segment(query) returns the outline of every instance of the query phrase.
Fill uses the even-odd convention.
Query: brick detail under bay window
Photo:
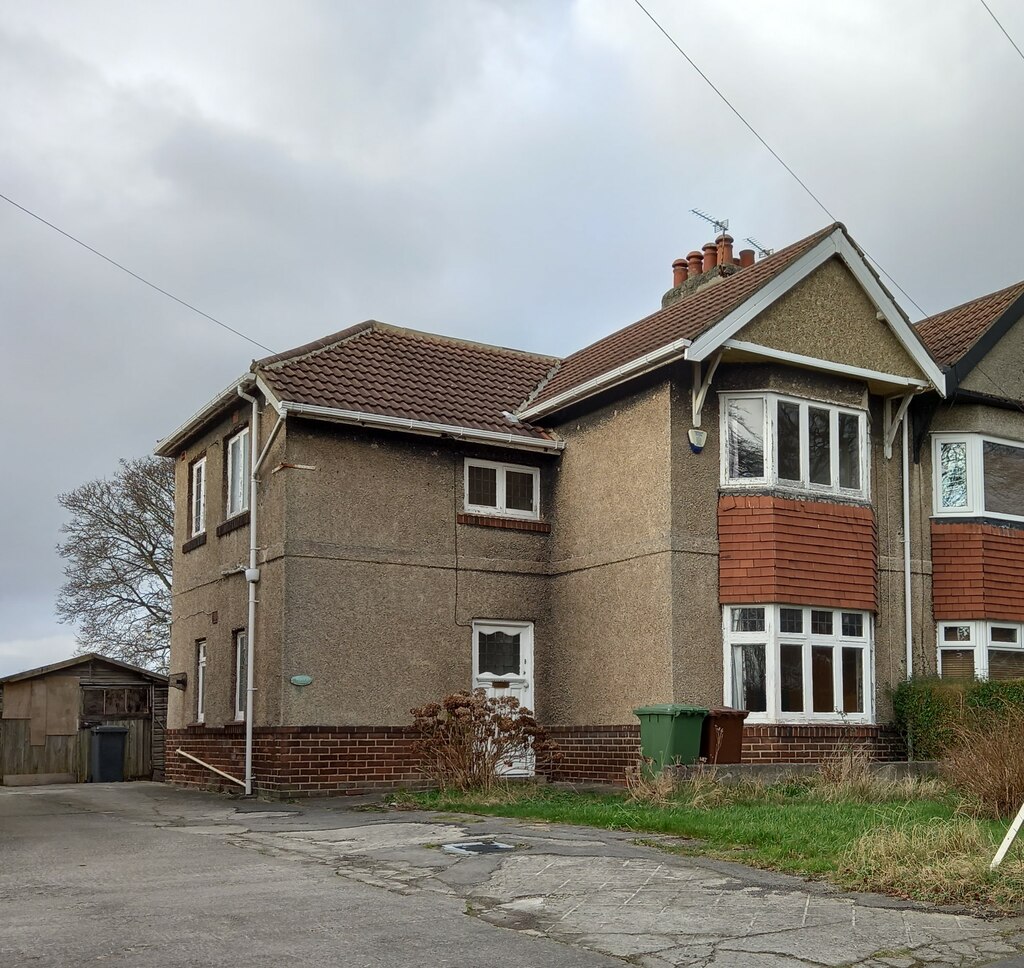
[[[552,527],[549,523],[540,521],[519,519],[499,516],[474,514],[470,513],[458,513],[456,519],[458,524],[507,529],[546,534],[550,533]]]
[[[427,785],[417,768],[412,748],[413,733],[404,727],[366,727],[291,726],[254,728],[253,759],[256,792],[267,797],[308,797],[363,793]],[[242,788],[176,753],[179,748],[239,779],[244,779],[244,723],[219,727],[194,726],[166,732],[166,781],[180,786],[237,791]]]
[[[831,755],[849,750],[864,750],[873,761],[890,762],[905,759],[906,750],[899,735],[891,726],[804,725],[758,724],[744,726],[743,762],[771,764],[786,763],[818,763]]]
[[[719,556],[719,597],[722,604],[771,603],[775,602],[877,611],[877,536],[873,510],[869,507],[785,499],[758,495],[722,496],[718,508]]]
[[[1024,531],[986,524],[933,522],[931,526],[933,610],[936,620],[993,619],[1011,621],[1024,621]]]

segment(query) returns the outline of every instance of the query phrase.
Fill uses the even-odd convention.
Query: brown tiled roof
[[[297,403],[538,438],[549,438],[547,431],[527,424],[510,422],[502,412],[513,412],[557,364],[557,358],[438,336],[369,321],[312,343],[253,363],[253,367],[281,400]]]
[[[568,356],[529,406],[541,403],[607,372],[679,339],[693,339],[722,319],[840,226],[837,222],[801,240],[734,274],[703,286],[680,300]]]
[[[959,362],[988,329],[1003,315],[1016,300],[1024,295],[1024,281],[1004,289],[981,297],[930,317],[917,324],[916,332],[940,365],[951,366]]]

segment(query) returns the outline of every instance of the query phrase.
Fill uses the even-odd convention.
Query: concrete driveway
[[[344,800],[283,804],[241,801],[142,783],[0,789],[0,966],[212,966],[527,966],[757,966],[860,965],[905,968],[922,965],[994,965],[1024,950],[1024,921],[988,920],[865,896],[844,895],[820,885],[724,863],[669,855],[621,833],[459,816],[381,810]],[[443,845],[500,841],[515,849],[481,854],[450,854]]]

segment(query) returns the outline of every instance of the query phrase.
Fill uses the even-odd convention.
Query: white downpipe
[[[902,421],[902,465],[903,487],[902,491],[903,505],[902,513],[903,521],[905,632],[906,664],[906,678],[911,680],[913,673],[913,627],[912,604],[911,571],[910,495],[909,458],[909,409],[904,415]]]
[[[257,584],[259,580],[259,571],[257,567],[257,488],[256,465],[258,456],[259,426],[259,407],[257,398],[248,393],[239,385],[237,394],[251,403],[250,438],[250,460],[249,527],[250,541],[248,567],[245,573],[248,589],[248,606],[246,636],[246,677],[245,752],[244,787],[246,797],[253,794],[253,750],[254,662]]]

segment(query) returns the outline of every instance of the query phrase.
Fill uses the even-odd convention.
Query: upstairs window
[[[938,516],[985,516],[1024,521],[1024,443],[976,434],[935,434],[933,440],[934,486],[934,513]]]
[[[230,518],[247,510],[249,506],[249,480],[250,476],[249,465],[250,452],[249,443],[249,431],[247,427],[227,441],[227,509],[226,516]]]
[[[868,445],[866,412],[768,393],[722,395],[722,486],[767,486],[861,498],[868,496]]]
[[[207,644],[205,639],[196,642],[196,723],[205,723],[206,705],[206,679],[207,657]]]
[[[494,515],[536,520],[540,517],[539,493],[540,477],[539,468],[471,459],[465,461],[465,511],[472,513]]]
[[[234,633],[234,717],[236,721],[244,721],[246,713],[247,699],[247,630],[239,630]]]
[[[205,532],[206,528],[206,460],[205,456],[194,462],[191,466],[191,536],[195,537]]]

